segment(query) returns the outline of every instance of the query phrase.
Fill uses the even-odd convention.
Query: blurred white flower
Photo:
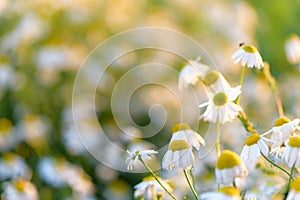
[[[282,158],[287,164],[290,169],[295,163],[295,167],[299,167],[300,165],[300,136],[292,136],[291,138],[290,136],[288,143],[287,141],[286,146],[283,151]]]
[[[199,105],[200,108],[208,106],[205,112],[198,118],[202,119],[202,117],[205,121],[209,121],[214,123],[219,122],[223,124],[227,122],[230,122],[234,120],[238,114],[238,112],[242,110],[241,106],[238,105],[234,103],[234,101],[241,93],[241,86],[238,86],[234,88],[230,88],[223,92],[219,92],[215,94],[212,94],[211,97],[208,102],[202,103],[204,104]]]
[[[296,130],[300,130],[300,125],[299,127],[300,119],[297,118],[292,121],[291,121],[287,118],[283,116],[276,119],[274,123],[274,127],[262,135],[265,135],[271,133],[272,133],[271,137],[270,139],[275,142],[272,142],[271,145],[271,153],[276,153],[274,154],[279,155],[285,143],[288,141],[289,137],[295,134]]]
[[[2,195],[1,198],[7,200],[38,200],[38,193],[34,185],[26,180],[21,178],[17,178],[19,179],[15,179],[9,182],[5,182],[3,185],[4,190]]]
[[[15,73],[12,66],[3,64],[0,64],[0,87],[4,89],[5,88],[13,88],[13,87],[15,83],[16,78]]]
[[[246,67],[252,68],[254,67],[259,69],[264,67],[264,62],[263,64],[262,58],[256,47],[255,47],[251,45],[243,45],[231,56],[234,61],[235,64],[239,62],[240,61],[243,66],[248,66]]]
[[[211,70],[207,72],[203,78],[203,83],[208,87],[214,91],[212,92],[218,92],[225,91],[231,88],[230,84],[227,81],[221,73],[215,70]]]
[[[0,179],[3,180],[21,177],[27,179],[28,181],[31,177],[32,173],[28,166],[22,157],[10,152],[8,152],[4,154],[0,160]]]
[[[24,139],[24,137],[21,132],[16,131],[11,120],[6,118],[0,118],[0,151],[6,151],[14,147],[15,146]]]
[[[197,150],[200,150],[200,147],[206,144],[203,138],[196,132],[191,129],[187,123],[180,123],[175,125],[174,125],[172,129],[173,132],[171,140],[170,140],[171,142],[175,140],[186,140],[189,145],[193,147]]]
[[[296,64],[300,63],[300,39],[298,35],[296,34],[292,34],[287,40],[285,43],[285,51],[288,61],[292,64]]]
[[[265,155],[266,156],[268,156],[269,152],[269,148],[266,142],[266,141],[270,140],[262,136],[264,136],[265,135],[260,135],[256,133],[257,134],[252,134],[247,137],[245,141],[245,144],[241,152],[240,156],[243,162],[247,165],[248,169],[253,169],[256,164],[258,158],[260,157],[261,153]]]
[[[19,123],[17,127],[19,131],[23,133],[25,138],[30,145],[34,147],[39,147],[44,146],[47,141],[47,134],[50,128],[48,120],[45,117],[32,114],[26,114],[23,120]]]
[[[168,195],[158,182],[151,176],[143,178],[143,181],[138,184],[134,186],[135,191],[134,194],[134,198],[138,199],[142,197],[143,197],[144,200],[156,199],[157,196],[160,196],[161,199],[165,199],[167,196]],[[172,192],[172,189],[168,183],[160,178],[161,177],[158,177],[160,181],[169,192]]]
[[[229,186],[225,186],[227,187],[221,187],[219,192],[205,192],[200,195],[200,200],[241,200],[240,192],[237,188]]]
[[[300,176],[299,176],[294,180],[293,180],[289,191],[286,200],[296,200],[300,199]]]
[[[132,195],[130,186],[124,180],[119,179],[112,181],[105,189],[102,195],[106,198],[104,199],[115,200],[132,200]]]
[[[64,161],[64,160],[56,158],[44,157],[40,159],[38,166],[38,172],[40,177],[46,182],[51,185],[55,187],[58,187],[66,184],[66,180],[64,178],[63,174],[65,174],[68,169],[66,165],[68,164]]]
[[[179,77],[178,86],[179,90],[181,90],[187,87],[188,87],[189,83],[191,85],[196,85],[200,79],[201,78],[202,78],[209,69],[209,66],[199,63],[199,59],[195,59],[197,60],[190,60],[188,61],[189,63],[185,65],[181,71],[180,70]]]
[[[239,155],[232,151],[228,150],[224,150],[219,157],[216,164],[216,170],[215,168],[216,178],[218,183],[224,185],[229,185],[233,183],[235,179],[235,178],[239,177],[242,178],[247,176],[248,175],[248,171],[245,165],[240,158]]]
[[[188,144],[186,140],[182,139],[178,140],[174,140],[170,142],[168,149],[162,160],[162,164],[163,168],[167,170],[171,170],[174,168],[192,169],[191,168],[195,159],[192,151],[192,147]]]
[[[140,158],[144,160],[144,159],[147,160],[151,160],[151,154],[156,154],[159,152],[152,150],[137,150],[130,152],[132,151],[127,150],[128,156],[127,161],[126,159],[127,166],[127,170],[132,170],[134,165],[136,165],[136,164],[139,159]]]

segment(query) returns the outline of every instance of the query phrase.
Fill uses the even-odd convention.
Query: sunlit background
[[[241,66],[233,63],[231,56],[241,42],[257,46],[264,60],[270,63],[271,72],[277,79],[286,116],[293,118],[300,117],[299,66],[300,56],[288,59],[285,50],[286,43],[291,34],[300,34],[300,1],[290,0],[258,1],[260,0],[236,1],[168,0],[164,1],[154,0],[121,1],[113,0],[30,0],[0,0],[0,177],[2,198],[11,199],[26,199],[21,196],[14,198],[15,193],[26,191],[29,199],[93,199],[128,200],[133,199],[133,186],[141,181],[146,174],[134,174],[117,171],[100,162],[89,154],[78,138],[72,123],[72,91],[77,70],[93,48],[104,40],[115,34],[133,28],[150,26],[174,29],[193,38],[204,47],[232,85],[238,85]],[[186,111],[189,125],[204,135],[209,123],[198,120],[198,106],[193,104],[180,105],[172,92],[177,88],[177,77],[174,73],[161,76],[161,82],[172,86],[171,91],[155,84],[142,87],[133,94],[129,105],[133,122],[124,129],[117,126],[111,111],[111,98],[114,87],[126,72],[137,65],[168,60],[169,66],[179,71],[184,64],[182,60],[162,53],[145,50],[124,56],[112,64],[97,87],[95,104],[98,119],[107,137],[114,143],[125,150],[136,145],[154,149],[167,145],[170,138],[172,124],[179,122],[181,109]],[[248,72],[243,88],[242,105],[260,132],[267,131],[278,116],[275,101],[266,81],[258,70]],[[157,135],[149,137],[137,127],[150,124],[149,109],[153,104],[163,105],[167,114],[167,121]],[[246,133],[238,120],[224,127],[223,144],[237,151],[241,149]],[[198,190],[212,189],[214,184],[212,169],[215,161],[207,159],[204,167],[200,162],[197,174],[197,180],[202,183]],[[101,149],[101,141],[95,127],[95,122],[85,121],[87,132],[84,139],[88,147],[96,146]],[[126,159],[126,154],[119,155],[107,149],[103,149],[111,160],[120,161]],[[186,193],[186,186],[181,185],[180,177],[173,177],[173,184],[177,192]],[[139,73],[137,79],[147,79],[150,75]],[[161,158],[157,158],[151,165],[159,167]],[[199,92],[199,99],[205,101],[206,97]],[[201,91],[201,85],[195,87],[196,91]],[[83,95],[82,110],[85,107]],[[184,102],[191,102],[187,96]],[[117,103],[122,104],[122,96]],[[159,119],[153,122],[160,124]],[[225,138],[236,138],[231,141]],[[97,59],[95,65],[97,71]]]

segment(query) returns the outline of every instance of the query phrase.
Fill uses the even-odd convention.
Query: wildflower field
[[[300,30],[300,0],[272,1],[245,0],[241,1],[160,0],[59,0],[0,0],[0,198],[4,200],[200,200],[264,200],[275,199],[300,200]]]

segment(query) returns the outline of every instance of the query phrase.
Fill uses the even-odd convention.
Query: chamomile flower
[[[202,82],[208,87],[214,91],[224,91],[232,87],[230,85],[221,73],[215,70],[211,70],[207,72],[203,78]]]
[[[2,159],[0,159],[0,180],[3,180],[8,179],[21,177],[26,179],[30,179],[32,174],[31,170],[29,168],[23,158],[13,153],[9,152],[3,155]]]
[[[200,150],[200,147],[206,144],[203,138],[196,132],[191,129],[187,123],[179,123],[175,125],[174,125],[172,129],[173,133],[171,140],[171,141],[176,140],[180,140],[182,139],[186,140],[189,145],[193,147],[197,150]]]
[[[137,199],[141,197],[143,197],[144,200],[149,199],[156,199],[159,195],[160,199],[162,199],[166,196],[165,191],[157,181],[151,176],[147,177],[145,177],[142,182],[134,186],[135,191],[134,193],[134,197]],[[158,177],[160,181],[168,191],[172,192],[172,189],[169,184],[165,181]]]
[[[300,125],[299,127],[300,119],[297,118],[291,121],[287,118],[283,116],[276,119],[274,123],[274,127],[262,135],[266,135],[272,132],[271,139],[271,140],[275,142],[271,143],[271,153],[275,153],[276,155],[280,154],[282,146],[287,142],[290,136],[294,135],[296,130],[300,130]]]
[[[6,200],[37,200],[38,198],[38,194],[36,189],[34,185],[24,179],[20,178],[16,179],[12,180],[14,181],[4,183],[4,191],[1,197],[2,198]]]
[[[300,63],[300,39],[298,35],[296,34],[292,34],[288,39],[285,44],[285,51],[288,61],[292,64],[296,64]]]
[[[300,165],[300,136],[292,136],[286,144],[286,146],[283,151],[282,157],[283,159],[287,164],[290,169],[295,163],[295,167],[299,167]]]
[[[200,200],[235,200],[239,200],[241,199],[240,192],[237,188],[230,186],[224,186],[226,187],[221,187],[219,192],[206,192],[200,195]]]
[[[205,121],[209,121],[214,123],[219,122],[223,124],[227,122],[230,122],[234,120],[238,114],[238,112],[242,110],[241,106],[238,105],[234,103],[234,101],[241,93],[241,86],[238,86],[234,88],[230,88],[223,92],[219,92],[212,95],[209,101],[199,105],[200,108],[208,106],[205,112],[200,116],[200,120],[202,117]]]
[[[128,155],[129,155],[126,161],[127,165],[128,163],[127,170],[132,170],[134,165],[136,165],[136,163],[139,159],[140,156],[142,159],[151,160],[151,154],[156,154],[159,152],[152,150],[137,150],[132,152],[128,150],[127,151]]]
[[[241,158],[244,163],[246,163],[248,167],[248,169],[250,165],[251,170],[255,165],[258,158],[261,154],[262,153],[266,156],[268,156],[269,150],[269,148],[266,142],[268,139],[263,137],[263,135],[260,135],[256,133],[257,134],[253,134],[247,137],[245,141],[245,144],[240,155]]]
[[[178,86],[179,90],[181,90],[187,87],[189,86],[187,85],[196,85],[201,77],[203,77],[206,72],[207,71],[209,70],[209,66],[203,64],[198,62],[198,59],[194,60],[189,60],[189,62],[188,64],[184,66],[184,68],[180,71],[179,76]]]
[[[300,176],[298,176],[292,183],[290,189],[286,200],[295,200],[300,199]]]
[[[235,178],[239,177],[242,178],[248,175],[248,171],[245,165],[242,161],[240,157],[234,152],[229,150],[226,150],[222,152],[217,161],[215,170],[217,182],[220,184],[225,185],[229,185],[233,183],[235,179]]]
[[[254,67],[259,69],[264,67],[264,62],[263,64],[262,58],[256,47],[255,47],[251,45],[243,45],[233,54],[232,54],[231,58],[235,60],[234,61],[235,64],[239,62],[240,61],[243,66],[248,66],[246,67],[252,68]]]
[[[193,164],[195,159],[193,154],[192,149],[186,140],[182,139],[180,140],[174,140],[170,142],[168,149],[162,160],[162,164],[164,169],[168,170],[172,170],[174,168],[178,168],[189,169],[191,168]]]

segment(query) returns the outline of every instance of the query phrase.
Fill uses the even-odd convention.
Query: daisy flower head
[[[285,44],[285,51],[288,61],[292,64],[296,64],[300,63],[300,39],[298,35],[296,34],[292,34],[287,40]]]
[[[292,136],[286,144],[286,146],[283,151],[282,157],[283,159],[290,168],[294,165],[296,166],[294,167],[299,167],[300,165],[300,136]]]
[[[252,168],[251,169],[254,167],[257,160],[260,156],[262,152],[265,156],[268,156],[269,150],[269,148],[266,142],[268,139],[256,133],[254,134],[252,134],[246,138],[244,147],[243,148],[240,155],[242,161],[247,164],[248,168]]]
[[[233,183],[235,179],[235,178],[239,177],[242,178],[248,175],[248,171],[245,165],[242,161],[238,154],[234,152],[229,150],[226,150],[222,152],[217,161],[215,170],[217,182],[220,184],[225,185],[229,185]]]
[[[235,200],[241,200],[240,192],[237,188],[230,186],[224,186],[226,187],[221,187],[219,192],[206,192],[200,195],[200,200]]]
[[[149,199],[164,199],[165,194],[166,192],[165,191],[157,181],[151,176],[143,178],[143,181],[134,186],[135,191],[134,194],[134,198],[138,199],[142,197],[143,197],[144,200]],[[163,185],[168,191],[172,192],[172,189],[170,185],[164,180],[162,180],[159,176],[158,178]]]
[[[189,59],[188,64],[185,65],[181,71],[180,70],[179,77],[178,86],[179,90],[181,90],[187,87],[189,86],[187,85],[196,85],[200,79],[200,78],[204,76],[205,73],[209,70],[209,66],[206,65],[198,62],[200,60],[198,59],[194,60],[190,60]]]
[[[189,145],[193,147],[197,150],[200,150],[200,147],[205,145],[205,141],[204,140],[197,132],[193,131],[187,123],[178,123],[173,126],[172,129],[173,134],[172,135],[171,141],[184,139],[185,140],[186,140]]]
[[[205,112],[200,116],[200,119],[204,119],[205,121],[209,121],[214,123],[219,122],[223,124],[227,122],[230,122],[234,120],[238,114],[239,111],[242,111],[242,107],[234,103],[236,99],[241,93],[241,86],[238,86],[234,88],[229,88],[225,91],[223,92],[219,92],[212,95],[209,101],[198,106],[201,108],[207,106],[207,108]]]
[[[202,82],[208,87],[212,89],[214,91],[224,91],[230,88],[230,85],[221,73],[215,70],[211,70],[207,72],[203,78]]]
[[[9,182],[4,183],[4,189],[3,193],[1,197],[4,199],[9,200],[20,200],[18,199],[27,200],[37,200],[38,198],[38,193],[35,186],[33,184],[26,180],[21,178],[17,178],[19,179],[15,179]]]
[[[264,67],[264,62],[263,64],[262,58],[256,47],[255,47],[252,45],[242,45],[236,52],[232,54],[231,58],[233,59],[235,64],[241,61],[241,64],[250,68],[254,68],[253,67],[260,69]]]
[[[272,133],[271,138],[272,142],[273,141],[275,142],[271,143],[271,153],[275,153],[278,155],[281,150],[282,146],[288,141],[289,137],[295,134],[296,130],[300,130],[300,125],[299,127],[300,119],[297,118],[291,121],[287,117],[283,116],[278,118],[277,118],[274,123],[274,127],[262,135],[265,135],[271,133]]]
[[[171,169],[176,168],[191,169],[195,159],[191,147],[186,140],[182,139],[178,140],[174,140],[170,142],[168,149],[162,160],[162,164],[164,169],[169,170],[173,170]]]
[[[293,179],[291,186],[286,200],[293,200],[300,199],[300,176],[298,176],[294,181]]]
[[[151,160],[151,156],[152,154],[156,154],[159,152],[152,150],[141,150],[131,151],[127,150],[128,156],[128,157],[126,161],[127,165],[127,170],[132,170],[133,168],[133,167],[140,158],[144,160],[144,159],[147,160]]]

